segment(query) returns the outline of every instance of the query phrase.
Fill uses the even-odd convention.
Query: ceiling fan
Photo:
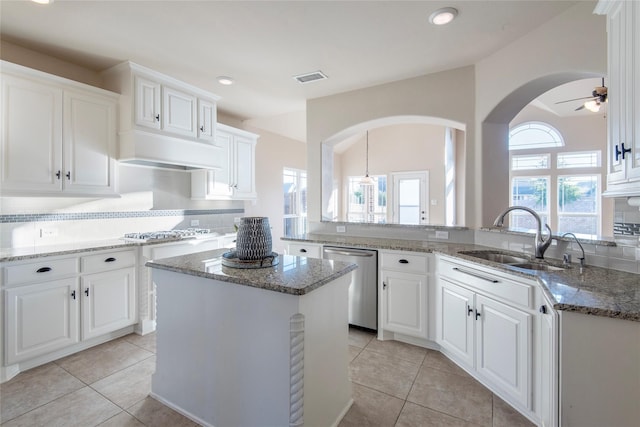
[[[607,88],[604,84],[604,78],[602,78],[602,86],[596,86],[592,92],[592,96],[588,97],[584,97],[561,101],[554,103],[558,104],[580,100],[588,100],[582,104],[582,105],[575,109],[576,112],[585,108],[593,112],[598,112],[601,104],[607,101]]]

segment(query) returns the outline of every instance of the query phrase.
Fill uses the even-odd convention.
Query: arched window
[[[509,150],[548,148],[560,147],[564,146],[564,142],[560,133],[554,128],[546,123],[538,122],[525,122],[515,127],[510,131],[509,144]]]

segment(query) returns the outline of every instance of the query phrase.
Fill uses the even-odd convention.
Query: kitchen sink
[[[564,268],[552,265],[545,261],[541,260],[537,261],[533,261],[529,258],[525,256],[521,256],[506,254],[500,251],[483,250],[485,251],[461,251],[460,254],[469,256],[497,263],[509,267],[513,267],[521,269],[536,271],[559,271],[564,270]]]
[[[503,264],[529,263],[531,259],[492,251],[463,251],[459,253],[466,255],[486,260]]]

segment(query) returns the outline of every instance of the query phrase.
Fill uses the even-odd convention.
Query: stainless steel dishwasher
[[[358,268],[353,272],[352,281],[349,287],[349,324],[373,330],[377,330],[377,251],[372,250],[338,247],[324,246],[323,251],[323,258],[326,259],[358,264]]]

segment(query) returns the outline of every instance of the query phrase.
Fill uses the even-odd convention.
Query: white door
[[[79,193],[98,194],[105,194],[114,193],[114,179],[115,167],[114,163],[116,130],[115,123],[115,102],[109,99],[77,92],[65,91],[64,98],[64,160],[63,180],[65,189]]]
[[[416,225],[429,223],[428,201],[428,171],[422,172],[412,172],[392,173],[393,187],[393,207],[392,222],[400,224],[414,224]]]
[[[161,88],[160,83],[150,80],[140,76],[135,76],[135,121],[137,125],[143,126],[155,129],[160,129],[161,123],[160,119],[161,97]]]
[[[162,91],[163,102],[162,115],[162,130],[195,138],[197,134],[196,128],[197,100],[195,96],[167,87],[163,86]]]
[[[479,314],[476,326],[476,339],[477,345],[476,368],[478,372],[512,396],[526,407],[530,406],[530,391],[531,359],[530,355],[531,343],[531,315],[480,295],[476,295],[476,309]]]
[[[213,140],[215,132],[214,128],[216,121],[216,105],[212,102],[200,99],[198,99],[198,137],[199,139],[208,141]]]
[[[62,89],[9,75],[2,75],[2,127],[1,168],[2,190],[60,191],[62,187]]]
[[[426,308],[427,304],[427,289],[425,276],[401,272],[383,271],[383,294],[382,299],[383,329],[421,338],[427,338]]]
[[[239,136],[234,136],[234,143],[235,152],[234,171],[235,179],[234,186],[234,198],[256,198],[255,183],[255,147],[256,143],[254,140]]]
[[[79,342],[78,325],[78,305],[80,297],[78,293],[77,277],[32,285],[6,289],[6,346],[7,356],[6,363],[10,364],[36,357],[73,344]]]
[[[81,283],[82,301],[82,340],[105,334],[136,323],[135,271],[133,267],[131,268],[123,269],[88,275],[83,277]]]
[[[439,318],[437,322],[439,344],[467,366],[473,368],[474,364],[474,327],[475,321],[474,298],[474,293],[466,289],[456,285],[440,277],[439,282],[439,301],[440,305]]]

